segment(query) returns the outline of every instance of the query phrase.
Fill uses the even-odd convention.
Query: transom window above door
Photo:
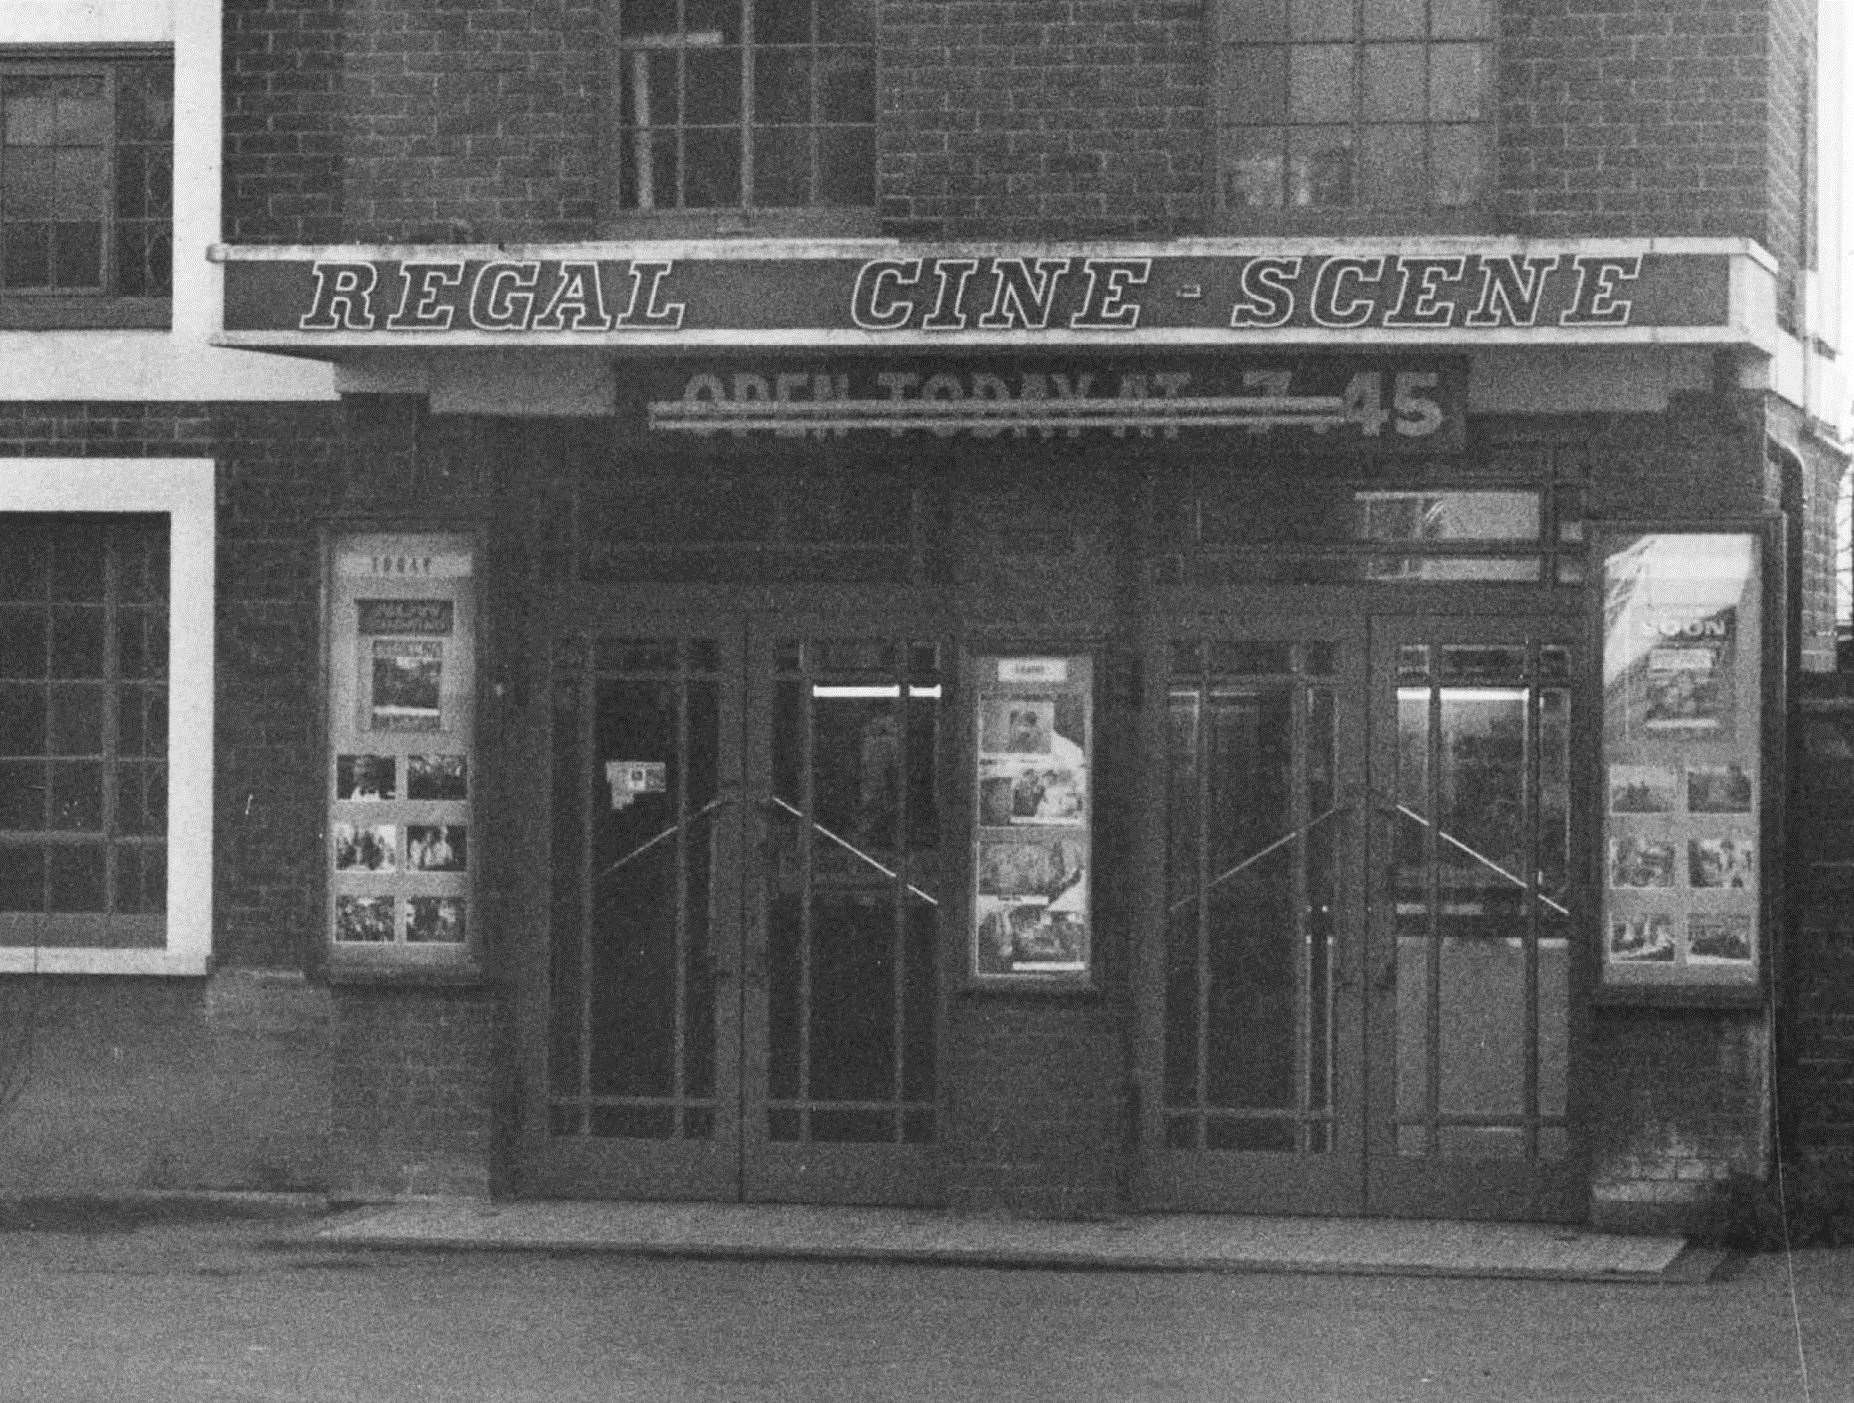
[[[875,203],[875,0],[618,0],[614,6],[617,205],[619,217],[697,213],[721,222],[762,213],[865,210]]]
[[[1443,219],[1476,207],[1491,186],[1493,171],[1493,0],[1217,0],[1215,100],[1220,211],[1232,222],[1253,224],[1288,215],[1421,215]]]

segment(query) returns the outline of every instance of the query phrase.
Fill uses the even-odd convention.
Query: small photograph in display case
[[[397,827],[391,824],[364,825],[341,822],[334,826],[335,867],[338,871],[351,872],[391,873],[397,871]]]
[[[1631,889],[1668,888],[1674,886],[1677,867],[1676,844],[1671,840],[1630,835],[1611,839],[1609,846],[1609,886],[1616,888]]]
[[[413,754],[407,759],[407,798],[416,801],[464,801],[468,796],[466,756],[459,754]]]
[[[406,937],[409,943],[462,943],[465,938],[465,903],[461,898],[445,897],[414,897],[409,900]]]
[[[984,894],[1052,900],[1066,891],[1081,884],[1085,875],[1085,849],[1079,841],[1061,838],[1012,842],[984,842],[980,844],[979,891]]]
[[[1672,768],[1656,766],[1616,765],[1610,769],[1610,812],[1621,814],[1648,814],[1671,813],[1677,809],[1678,775]]]
[[[1082,824],[1086,816],[1086,771],[1076,766],[1062,766],[985,758],[980,765],[981,823],[987,826],[1009,826],[1013,824]]]
[[[343,895],[336,898],[335,917],[335,937],[337,941],[355,943],[392,943],[394,939],[394,899],[389,896],[359,896]]]
[[[1054,701],[1013,698],[993,698],[986,703],[980,733],[981,748],[984,752],[1023,755],[1047,755],[1051,753],[1054,734]]]
[[[1051,697],[997,696],[984,700],[980,731],[980,748],[984,755],[1046,757],[1058,765],[1077,767],[1086,765],[1086,706],[1084,697],[1068,694]]]
[[[1755,887],[1755,843],[1746,835],[1728,835],[1720,838],[1695,838],[1688,841],[1689,883],[1693,888],[1747,890]]]
[[[444,645],[441,641],[420,639],[372,639],[370,703],[371,730],[395,732],[436,731],[442,728],[441,693]]]
[[[1752,923],[1749,913],[1728,912],[1724,913],[1694,913],[1688,917],[1688,959],[1695,963],[1741,964],[1752,960]]]
[[[389,755],[357,754],[338,755],[336,770],[336,798],[340,801],[391,801],[397,797],[395,759]]]
[[[1663,911],[1612,918],[1610,930],[1609,957],[1615,960],[1637,962],[1657,961],[1670,962],[1675,959],[1676,946],[1673,916]]]
[[[1085,969],[1088,951],[1088,933],[1084,914],[1040,898],[1013,899],[981,897],[979,901],[979,973],[1055,972]]]
[[[414,825],[407,827],[407,870],[418,872],[460,872],[466,870],[466,827],[459,825]]]
[[[1686,770],[1688,811],[1701,814],[1749,814],[1752,810],[1754,787],[1752,779],[1740,763],[1691,767]]]

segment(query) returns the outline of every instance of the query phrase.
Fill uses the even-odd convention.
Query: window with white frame
[[[173,63],[166,53],[103,58],[32,55],[13,57],[0,50],[0,293],[16,310],[35,301],[54,324],[58,319],[47,303],[62,299],[68,317],[87,299],[168,299],[172,293]]]
[[[1439,214],[1476,207],[1488,191],[1494,175],[1494,0],[1216,0],[1216,94],[1219,206],[1236,223],[1265,220],[1272,214]]]
[[[875,130],[875,0],[614,0],[618,200],[621,214],[850,209],[874,204]]]
[[[210,947],[211,874],[213,466],[201,460],[15,460],[0,466],[0,971],[204,974]]]

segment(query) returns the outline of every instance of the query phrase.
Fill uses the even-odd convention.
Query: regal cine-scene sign
[[[1738,268],[1753,260],[1749,247],[1728,240],[1551,242],[1462,240],[1402,251],[1206,244],[1149,252],[1116,244],[1057,251],[865,242],[823,243],[790,253],[776,245],[589,245],[527,251],[471,248],[226,249],[225,343],[237,345],[887,345],[1168,344],[1206,346],[1290,340],[1352,343],[1493,340],[1730,341]]]

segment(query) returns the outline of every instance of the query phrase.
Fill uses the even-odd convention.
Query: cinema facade
[[[1840,467],[1781,393],[1774,264],[1750,241],[1431,238],[1003,246],[862,241],[224,248],[224,344],[332,361],[345,407],[345,494],[307,530],[322,564],[319,947],[336,1033],[329,1184],[344,1197],[429,1192],[919,1205],[1058,1213],[1180,1210],[1481,1217],[1649,1226],[1689,1217],[1717,1181],[1768,1166],[1786,673],[1795,650],[1823,648],[1822,580],[1804,581],[1801,507]]]

